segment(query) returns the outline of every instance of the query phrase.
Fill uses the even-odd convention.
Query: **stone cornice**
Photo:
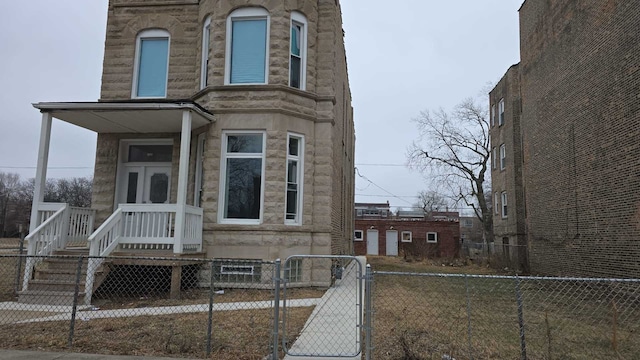
[[[248,91],[282,91],[311,99],[318,102],[331,102],[334,106],[336,103],[336,96],[320,95],[310,92],[301,90],[287,86],[281,85],[272,85],[268,84],[266,85],[236,85],[214,86],[209,86],[199,91],[190,98],[195,101],[196,101],[210,92],[235,92],[239,91],[243,92]]]

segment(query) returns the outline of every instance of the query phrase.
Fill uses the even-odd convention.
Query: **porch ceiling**
[[[44,102],[32,104],[42,112],[49,112],[54,118],[100,133],[149,133],[180,132],[182,127],[182,117],[183,111],[187,110],[192,113],[192,129],[206,125],[215,121],[213,114],[192,101],[182,101],[163,100],[159,101],[135,101],[113,102]]]

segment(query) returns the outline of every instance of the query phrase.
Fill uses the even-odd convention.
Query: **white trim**
[[[137,35],[136,40],[134,62],[131,98],[134,99],[161,98],[167,98],[169,64],[170,58],[171,37],[168,31],[161,29],[148,29],[142,31]],[[167,64],[165,84],[165,96],[154,96],[147,97],[137,95],[140,55],[140,47],[142,39],[167,39]]]
[[[505,111],[504,106],[504,100],[502,97],[499,102],[498,109],[498,125],[500,126],[504,125],[505,120],[504,111]]]
[[[44,202],[44,195],[46,186],[47,168],[49,156],[52,121],[52,115],[49,113],[43,113],[42,116],[37,163],[36,174],[34,181],[34,192],[32,201],[32,205],[30,221],[30,226],[29,233],[34,232],[36,228],[40,225],[38,222],[38,205]]]
[[[242,265],[227,264],[223,265],[220,265],[220,274],[223,275],[254,275],[255,267],[252,265]],[[239,269],[246,268],[251,270],[247,272],[243,271],[227,271],[226,268],[233,269]]]
[[[490,118],[491,119],[490,123],[491,127],[495,126],[495,125],[496,108],[495,103],[491,105],[491,109]]]
[[[354,230],[354,241],[363,241],[364,239],[364,234],[363,230]],[[359,237],[355,234],[359,233],[360,235],[360,237]]]
[[[496,147],[493,147],[492,150],[492,169],[497,169],[497,156]]]
[[[296,23],[301,26],[300,43],[300,56],[301,60],[300,69],[300,85],[299,90],[306,90],[306,81],[307,51],[308,27],[308,23],[306,17],[301,13],[294,11],[291,14],[290,28]],[[291,43],[289,43],[289,86],[291,86],[290,80],[291,78]]]
[[[211,22],[211,16],[208,16],[205,20],[203,25],[202,40],[202,47],[201,64],[200,89],[202,90],[207,86],[208,74],[208,64],[210,53],[210,44]]]
[[[304,158],[305,140],[304,135],[293,133],[288,133],[287,136],[286,158],[285,197],[285,204],[284,208],[285,216],[285,225],[302,225],[303,203],[304,165]],[[286,210],[287,200],[287,188],[289,175],[288,170],[289,169],[288,164],[289,160],[293,160],[298,162],[297,176],[298,182],[296,212],[295,219],[291,220],[286,218],[287,214]],[[298,156],[289,155],[289,142],[292,137],[298,139]]]
[[[270,51],[270,17],[269,13],[266,9],[258,7],[239,8],[235,10],[228,15],[226,23],[226,35],[225,58],[225,72],[224,85],[263,85],[269,83],[269,63],[270,59],[269,55]],[[231,44],[233,35],[232,30],[232,22],[236,19],[242,19],[246,20],[251,19],[266,19],[266,35],[265,58],[265,78],[263,83],[243,83],[235,84],[230,82],[231,72]]]
[[[436,232],[427,232],[426,238],[426,242],[429,243],[438,243],[438,233]],[[429,240],[429,235],[434,235],[435,240]]]
[[[412,242],[412,232],[410,231],[402,231],[401,234],[401,242],[409,243]],[[404,239],[404,235],[407,234],[409,235],[409,239],[407,240]]]
[[[494,212],[496,215],[500,214],[500,196],[498,192],[494,192]]]
[[[504,170],[506,167],[506,147],[504,143],[500,145],[499,150],[499,154],[500,160],[499,158],[500,166],[500,170]]]
[[[221,142],[222,146],[220,160],[220,181],[218,207],[218,223],[223,224],[236,224],[257,225],[262,223],[264,207],[265,177],[266,163],[266,148],[267,138],[265,130],[222,130]],[[238,153],[232,155],[231,158],[258,158],[262,159],[261,174],[260,210],[258,219],[228,219],[224,217],[224,213],[226,204],[225,200],[226,174],[227,168],[226,161],[229,156],[227,153],[227,140],[229,135],[235,135],[238,134],[259,134],[263,137],[261,154],[253,153],[248,154]]]

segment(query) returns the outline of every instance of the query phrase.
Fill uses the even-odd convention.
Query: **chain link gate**
[[[295,255],[287,258],[283,266],[282,291],[283,316],[282,323],[282,346],[287,356],[323,357],[356,357],[362,353],[363,287],[363,264],[353,256],[311,255]],[[329,287],[325,294],[315,302],[315,307],[301,331],[293,333],[288,325],[294,313],[294,305],[296,300],[291,298],[292,289],[307,286]]]

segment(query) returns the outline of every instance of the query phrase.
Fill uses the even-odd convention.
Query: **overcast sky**
[[[392,206],[410,207],[418,191],[425,189],[429,180],[405,167],[407,146],[416,138],[416,128],[412,120],[424,109],[451,108],[465,98],[479,96],[488,83],[496,83],[510,66],[519,61],[518,12],[523,0],[395,0],[341,0],[356,131],[356,165],[362,177],[356,176],[356,202],[390,202]],[[96,101],[99,97],[108,0],[46,0],[12,1],[0,0],[0,164],[0,171],[19,173],[23,178],[34,177],[41,115],[30,103],[45,101]],[[96,137],[94,133],[54,120],[52,130],[48,177],[89,176],[93,174]]]

